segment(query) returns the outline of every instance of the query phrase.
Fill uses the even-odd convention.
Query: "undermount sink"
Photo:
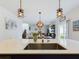
[[[57,43],[31,43],[27,45],[24,49],[25,50],[65,50],[67,49],[63,47]]]

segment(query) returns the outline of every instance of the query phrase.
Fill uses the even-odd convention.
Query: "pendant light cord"
[[[59,1],[59,9],[60,7],[60,0]]]
[[[20,8],[22,8],[22,0],[20,0]]]
[[[41,12],[39,12],[39,20],[41,20]]]

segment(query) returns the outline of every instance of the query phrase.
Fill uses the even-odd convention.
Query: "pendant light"
[[[20,8],[18,10],[18,17],[24,17],[24,10],[22,8],[22,0],[20,0]]]
[[[59,17],[63,17],[63,10],[64,9],[60,8],[60,0],[59,1],[59,8],[57,10],[57,19]]]
[[[43,13],[39,12],[39,20],[36,25],[39,29],[43,29],[41,28],[45,25],[44,24],[41,20],[41,14]]]

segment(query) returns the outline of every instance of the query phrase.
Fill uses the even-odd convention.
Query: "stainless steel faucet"
[[[42,38],[42,43],[44,43],[44,40]]]

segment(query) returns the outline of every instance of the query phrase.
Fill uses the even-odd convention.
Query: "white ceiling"
[[[56,11],[58,7],[58,0],[22,0],[23,2],[22,6],[23,6],[25,14],[25,17],[22,19],[28,23],[32,24],[36,23],[39,19],[38,12],[41,11],[42,13],[42,20],[45,24],[49,24],[51,21],[55,20],[56,16]],[[19,0],[0,0],[0,5],[4,7],[14,14],[15,15],[17,15],[17,10],[19,7]],[[79,0],[61,0],[61,7],[63,8],[64,14],[66,13],[76,6],[78,6],[79,4]]]

